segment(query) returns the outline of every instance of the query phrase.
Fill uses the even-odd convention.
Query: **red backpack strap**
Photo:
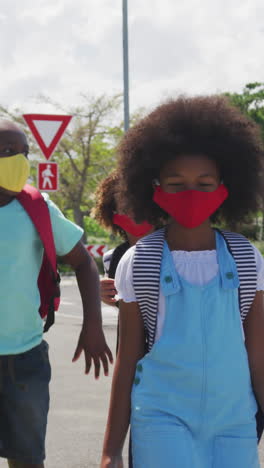
[[[48,258],[55,276],[57,278],[57,271],[56,252],[53,235],[51,222],[49,210],[47,204],[44,199],[41,193],[34,187],[30,185],[26,184],[23,189],[18,195],[17,198],[31,219],[39,235],[44,247],[45,252]]]

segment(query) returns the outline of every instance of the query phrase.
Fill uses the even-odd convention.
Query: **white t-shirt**
[[[216,276],[219,268],[217,260],[216,250],[205,251],[171,251],[176,270],[178,271],[179,275],[192,284],[201,286],[206,284]],[[132,246],[123,256],[118,265],[115,278],[115,286],[118,292],[119,299],[121,299],[125,302],[136,302],[136,297],[133,285],[133,260],[136,246]],[[255,255],[257,272],[257,290],[264,290],[264,260],[261,254],[257,248],[253,246]],[[165,298],[160,289],[155,341],[161,336],[165,315]]]

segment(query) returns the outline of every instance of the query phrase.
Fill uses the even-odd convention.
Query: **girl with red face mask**
[[[129,216],[117,213],[116,198],[118,187],[118,171],[113,171],[110,175],[101,182],[98,187],[96,193],[96,203],[94,211],[94,216],[101,225],[112,232],[113,235],[119,235],[125,241],[117,246],[117,247],[106,252],[103,257],[103,262],[105,274],[108,278],[101,279],[101,299],[105,304],[114,306],[119,304],[115,296],[117,292],[114,285],[114,280],[117,266],[125,252],[143,236],[152,232],[153,226],[146,222],[138,224]]]
[[[259,468],[256,423],[257,402],[264,410],[264,262],[258,250],[242,235],[213,228],[215,222],[237,225],[250,213],[257,212],[260,189],[260,176],[263,151],[257,128],[222,96],[209,97],[180,98],[160,106],[127,132],[120,146],[118,204],[124,213],[129,208],[138,223],[144,221],[155,224],[162,219],[168,226],[142,239],[122,257],[116,273],[116,285],[120,299],[120,344],[114,373],[110,406],[101,464],[101,468],[118,468],[122,466],[122,449],[129,424],[131,425],[133,461],[134,468],[180,467],[185,468]],[[145,355],[145,344],[149,350]]]

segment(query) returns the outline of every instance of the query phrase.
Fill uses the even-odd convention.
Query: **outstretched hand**
[[[104,370],[104,375],[107,376],[109,369],[109,362],[113,364],[113,357],[111,351],[106,342],[102,328],[102,325],[98,323],[95,324],[89,323],[89,326],[83,326],[80,334],[78,342],[72,361],[73,362],[77,361],[83,350],[85,357],[85,374],[88,374],[90,370],[92,365],[92,360],[94,365],[94,375],[97,380],[99,378],[101,365],[102,365]]]

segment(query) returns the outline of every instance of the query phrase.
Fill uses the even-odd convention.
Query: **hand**
[[[122,461],[122,456],[113,456],[103,455],[102,458],[100,468],[124,468],[123,459]]]
[[[101,299],[105,304],[114,306],[117,301],[114,296],[118,293],[117,292],[114,286],[114,279],[110,278],[104,278],[100,280],[100,285]]]
[[[90,321],[86,326],[83,325],[79,338],[72,362],[74,362],[78,360],[83,350],[84,351],[85,357],[85,374],[89,373],[91,366],[93,360],[95,371],[95,378],[98,379],[100,374],[100,370],[101,364],[103,365],[104,375],[107,376],[109,366],[108,361],[113,364],[113,359],[111,351],[106,343],[101,323],[99,322],[94,322]]]

